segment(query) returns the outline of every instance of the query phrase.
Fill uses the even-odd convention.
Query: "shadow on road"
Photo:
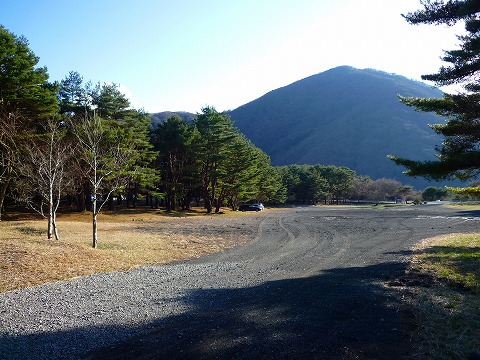
[[[462,211],[457,211],[456,214],[457,216],[466,217],[479,218],[480,216],[480,210],[460,210]]]
[[[25,336],[0,336],[0,356],[6,359],[18,359],[30,349],[41,349],[29,354],[28,358],[150,359],[395,359],[402,359],[409,350],[409,342],[402,326],[402,313],[399,300],[382,285],[382,281],[401,275],[405,265],[397,263],[385,263],[379,265],[329,270],[316,276],[267,282],[253,287],[218,289],[198,289],[187,291],[180,301],[188,305],[190,310],[180,315],[163,318],[140,326],[109,326],[82,328],[63,332],[47,333]],[[116,344],[104,343],[112,334],[125,340]],[[84,354],[85,346],[89,349],[98,349]],[[76,349],[71,347],[72,342],[79,344]]]

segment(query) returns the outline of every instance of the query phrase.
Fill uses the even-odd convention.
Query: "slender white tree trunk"
[[[97,203],[96,194],[94,194],[93,202],[92,207],[92,240],[93,238],[92,246],[93,248],[97,248],[98,241],[97,228]]]
[[[54,211],[53,215],[53,219],[52,223],[54,235],[56,240],[58,241],[59,239],[58,230],[56,222],[56,214]]]
[[[54,213],[53,206],[54,206],[53,201],[53,187],[51,186],[49,187],[49,191],[48,218],[48,224],[47,237],[49,240],[52,239],[54,217]]]

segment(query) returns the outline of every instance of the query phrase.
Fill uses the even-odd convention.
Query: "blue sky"
[[[443,50],[453,49],[457,43],[456,34],[460,33],[461,27],[450,28],[430,25],[409,25],[400,15],[421,8],[418,0],[202,0],[2,0],[0,6],[0,24],[16,35],[24,35],[29,41],[30,47],[40,59],[39,66],[47,66],[51,81],[64,79],[70,71],[78,71],[85,81],[118,83],[136,108],[143,108],[148,112],[171,111],[184,111],[197,112],[205,105],[215,106],[219,111],[233,109],[257,98],[270,91],[337,66],[348,65],[360,68],[372,68],[402,75],[419,80],[421,75],[436,72],[442,63],[440,59]]]

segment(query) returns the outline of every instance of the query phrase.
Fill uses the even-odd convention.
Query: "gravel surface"
[[[125,272],[99,274],[0,294],[0,359],[255,359],[401,359],[408,355],[410,347],[408,334],[402,324],[405,316],[398,293],[390,290],[385,284],[403,273],[411,247],[420,239],[446,233],[478,231],[477,213],[448,209],[435,205],[414,206],[377,209],[364,207],[307,207],[276,211],[267,210],[261,214],[238,218],[243,224],[249,221],[258,228],[257,236],[246,245],[188,262],[164,266],[145,267]]]

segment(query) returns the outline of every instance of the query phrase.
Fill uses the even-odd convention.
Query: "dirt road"
[[[0,359],[65,359],[334,359],[402,359],[408,355],[411,345],[407,327],[409,310],[402,306],[399,292],[385,285],[391,280],[402,276],[412,245],[423,238],[446,233],[479,231],[479,213],[448,209],[436,204],[404,207],[304,207],[285,210],[269,210],[252,216],[218,219],[240,229],[251,226],[258,227],[257,234],[248,244],[223,252],[183,263],[137,269],[126,272],[96,275],[53,284],[25,289],[0,295]]]
[[[178,315],[161,319],[147,327],[141,334],[112,347],[91,353],[89,357],[99,359],[105,356],[123,358],[166,359],[180,358],[209,359],[400,359],[409,354],[410,342],[404,323],[407,314],[400,305],[398,297],[385,284],[388,280],[402,275],[411,246],[420,239],[444,233],[478,231],[477,214],[452,210],[434,205],[414,207],[396,207],[379,209],[346,207],[308,207],[268,213],[261,223],[256,238],[247,245],[219,254],[200,259],[190,264],[220,264],[219,271],[205,279],[201,272],[196,280],[200,286],[187,290],[188,294],[182,300],[188,304],[188,311]]]

